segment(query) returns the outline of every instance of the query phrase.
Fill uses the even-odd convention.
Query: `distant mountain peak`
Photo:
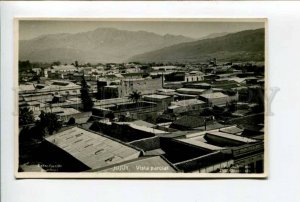
[[[213,38],[208,38],[202,39],[195,41],[182,43],[173,45],[169,47],[165,47],[161,49],[137,55],[129,59],[129,61],[142,62],[202,62],[206,61],[210,58],[217,58],[218,60],[229,61],[264,61],[264,43],[265,45],[264,36],[264,29],[257,29],[255,30],[247,30],[234,33],[227,34]]]
[[[69,63],[74,61],[95,63],[102,62],[123,62],[135,55],[185,42],[189,42],[195,40],[188,37],[172,35],[163,36],[155,33],[143,31],[130,31],[107,27],[99,27],[94,30],[72,34],[67,34],[65,33],[44,35],[31,40],[21,40],[20,45],[19,56],[20,60],[29,60],[35,62],[47,62],[60,61],[64,63]]]

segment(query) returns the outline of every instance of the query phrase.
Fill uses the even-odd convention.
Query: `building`
[[[171,96],[162,95],[156,94],[152,94],[150,95],[144,95],[143,98],[145,101],[154,102],[157,104],[157,109],[160,110],[166,110],[171,102],[173,101],[173,97]]]
[[[162,95],[173,96],[176,94],[174,89],[158,89],[157,91],[156,89],[156,94]]]
[[[186,99],[188,100],[184,100],[171,102],[171,106],[168,107],[168,112],[169,112],[173,113],[178,114],[190,111],[201,111],[205,106],[206,108],[206,103],[203,101],[196,99]]]
[[[205,126],[206,122],[205,118],[196,116],[183,116],[173,122],[170,126],[172,128],[174,128],[180,130],[191,130],[195,128],[202,127],[200,126]]]
[[[237,93],[235,96],[229,96],[223,93],[219,92],[215,92],[213,93],[209,93],[203,94],[199,96],[199,99],[206,102],[208,104],[212,106],[225,106],[229,104],[230,102],[234,101],[238,101],[238,97]]]
[[[190,88],[180,88],[175,90],[177,91],[176,92],[179,94],[194,95],[201,95],[207,93],[211,93],[212,91],[212,89],[206,89]]]
[[[120,88],[121,88],[120,93],[121,94],[120,97],[124,97],[127,96],[134,91],[136,91],[140,92],[145,95],[146,94],[154,94],[156,91],[157,90],[162,88],[163,87],[163,83],[161,78],[156,78],[158,79],[126,79],[122,80]]]
[[[137,158],[141,155],[141,151],[134,147],[121,142],[106,136],[100,133],[93,132],[82,128],[77,127],[73,127],[53,135],[46,138],[47,143],[52,147],[56,148],[56,152],[62,156],[56,156],[56,158],[62,158],[69,159],[69,162],[76,161],[84,165],[82,167],[89,169],[97,169],[105,167]]]
[[[188,73],[185,73],[185,76],[184,81],[187,82],[198,82],[204,80],[204,74],[202,72],[196,71],[192,71]]]
[[[106,122],[102,121],[96,122],[91,126],[91,130],[103,132],[103,133],[108,135],[109,136],[117,139],[124,142],[129,143],[133,142],[134,141],[155,137],[156,135],[160,135],[167,134],[168,132],[154,128],[154,125],[151,124],[140,120],[137,121],[129,122]]]
[[[65,105],[63,103],[71,106],[72,102],[64,102],[66,101],[80,96],[80,92],[81,86],[69,81],[52,80],[45,84],[32,84],[20,85],[19,95],[19,99],[21,99],[23,103],[25,103],[27,107],[34,111],[44,110],[46,108]],[[50,106],[53,101],[57,103]]]
[[[244,129],[241,128],[234,125],[228,126],[217,129],[199,132],[191,132],[187,134],[176,139],[178,141],[198,147],[204,150],[209,151],[209,153],[203,157],[201,157],[194,159],[194,165],[192,161],[186,161],[185,164],[173,164],[180,169],[188,169],[190,170],[197,167],[202,167],[201,169],[197,169],[190,172],[215,172],[254,173],[259,173],[263,172],[263,154],[264,150],[263,145],[264,145],[263,141],[258,140],[244,136],[243,134]],[[210,163],[215,162],[213,166],[208,166],[204,167],[200,166],[207,163],[212,164]],[[225,154],[224,158],[221,156]]]
[[[109,85],[109,83],[104,81],[98,81],[97,87],[98,89],[98,95],[99,99],[103,99],[118,98],[129,96],[132,92],[136,91],[139,92],[144,95],[149,94],[154,94],[158,89],[162,89],[162,80],[161,78],[155,79],[143,78],[139,78],[141,79],[123,79],[116,85]]]
[[[186,75],[185,72],[181,71],[183,72],[179,71],[181,72],[173,72],[169,74],[165,74],[164,77],[165,82],[172,82],[181,81],[185,81],[186,79],[185,80]]]

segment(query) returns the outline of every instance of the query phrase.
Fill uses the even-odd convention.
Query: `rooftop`
[[[187,94],[200,94],[204,92],[205,91],[207,90],[205,89],[201,89],[187,88],[180,88],[175,91],[180,93]]]
[[[71,65],[60,65],[58,66],[52,66],[52,69],[57,70],[61,70],[59,71],[66,70],[74,70],[77,68],[75,66]]]
[[[161,99],[165,99],[170,97],[170,96],[155,94],[151,94],[153,95],[144,95],[144,98]]]
[[[164,69],[177,69],[180,67],[176,66],[155,66],[151,68],[155,70]]]
[[[192,145],[203,148],[205,149],[214,151],[223,149],[224,148],[220,147],[210,144],[200,141],[196,139],[178,139],[178,140]]]
[[[115,122],[116,124],[123,125],[127,125],[134,129],[136,129],[142,131],[151,133],[156,134],[163,134],[168,133],[168,132],[156,129],[149,127],[146,125],[142,125],[138,123],[130,122]]]
[[[73,127],[71,128],[48,137],[46,139],[49,143],[53,144],[71,155],[78,160],[92,169],[100,168],[132,159],[139,157],[140,151],[129,146],[99,134],[77,127]]]
[[[175,90],[173,89],[157,89],[157,92],[175,92]]]
[[[256,142],[256,140],[240,136],[236,135],[234,135],[227,133],[215,131],[213,131],[205,133],[207,134],[220,137],[233,140],[240,142],[247,143],[251,143]]]
[[[48,110],[47,109],[45,110],[53,113],[55,113],[61,116],[65,116],[75,114],[81,113],[81,112],[73,108],[66,108],[56,107]]]
[[[196,99],[189,99],[187,100],[183,100],[179,101],[171,102],[171,105],[174,106],[174,105],[177,106],[186,106],[198,104],[203,104],[206,102]]]
[[[19,90],[22,91],[31,91],[35,90],[35,88],[34,84],[20,84],[19,86]]]
[[[200,96],[208,99],[210,99],[222,98],[226,98],[229,96],[227,95],[226,95],[220,92],[216,92],[212,93],[209,93],[203,94]]]
[[[172,123],[170,127],[173,128],[184,130],[192,129],[195,128],[200,127],[205,125],[205,121],[203,117],[191,116],[182,116],[182,117],[176,120]]]
[[[230,127],[221,128],[220,131],[221,132],[232,134],[241,134],[243,131],[244,130],[236,126],[228,126]]]

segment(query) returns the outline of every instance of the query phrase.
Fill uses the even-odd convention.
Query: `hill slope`
[[[216,58],[220,61],[264,61],[264,35],[265,37],[264,29],[257,29],[255,30],[248,30],[226,35],[221,37],[205,39],[192,42],[183,43],[175,45],[158,50],[134,56],[128,60],[130,61],[149,62],[203,62],[209,60],[207,59]]]
[[[156,50],[165,47],[184,42],[189,42],[195,40],[187,37],[171,35],[168,34],[163,36],[145,31],[128,31],[111,28],[99,28],[93,31],[74,34],[54,34],[41,36],[31,40],[21,40],[19,46],[19,60],[29,60],[35,62],[47,62],[60,61],[64,63],[74,62],[76,60],[80,62],[122,62],[135,55],[150,51]]]

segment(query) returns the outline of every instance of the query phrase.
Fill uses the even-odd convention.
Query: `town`
[[[264,62],[219,62],[214,57],[206,62],[200,63],[139,63],[141,62],[95,64],[74,62],[70,64],[62,64],[58,61],[51,63],[32,63],[28,61],[19,61],[19,172],[134,172],[201,173],[264,173]]]

